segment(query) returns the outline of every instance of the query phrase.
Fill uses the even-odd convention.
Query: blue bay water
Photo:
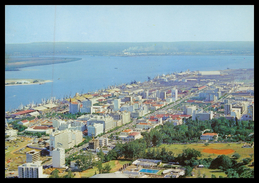
[[[37,66],[23,68],[18,71],[6,71],[5,74],[6,79],[10,78],[33,79],[53,80],[53,82],[46,83],[42,85],[31,85],[9,86],[5,86],[5,111],[18,108],[20,104],[26,105],[33,101],[35,103],[40,103],[42,98],[47,99],[52,98],[50,97],[62,98],[69,95],[74,96],[76,92],[83,93],[90,91],[95,91],[116,84],[129,83],[134,80],[143,82],[146,81],[148,76],[152,78],[158,75],[189,70],[192,71],[204,71],[229,69],[248,68],[254,68],[254,56],[152,56],[130,57],[91,56],[81,55],[76,56],[56,56],[59,57],[63,57],[82,58],[82,60],[72,62],[49,65]]]

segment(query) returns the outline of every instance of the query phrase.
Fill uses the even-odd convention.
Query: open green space
[[[167,151],[171,151],[173,152],[175,156],[182,153],[183,149],[192,148],[201,152],[202,156],[202,157],[199,158],[215,158],[220,154],[214,154],[210,153],[202,152],[203,149],[217,149],[221,150],[226,149],[233,149],[234,151],[233,153],[227,154],[226,155],[230,157],[235,153],[237,153],[241,155],[240,159],[246,158],[250,158],[254,159],[254,148],[242,148],[243,144],[244,143],[208,143],[210,144],[206,146],[206,145],[198,143],[195,143],[191,144],[172,144],[166,145],[168,144],[162,144],[158,147],[155,147],[161,149],[164,147],[166,150]]]
[[[106,164],[109,164],[111,166],[111,170],[110,173],[112,173],[118,171],[122,166],[123,165],[131,162],[132,161],[124,160],[112,160],[108,162],[102,164],[103,168]],[[97,166],[94,167],[90,169],[88,169],[82,172],[80,172],[81,176],[81,178],[85,178],[93,176],[95,173],[95,171],[98,175],[99,173]]]

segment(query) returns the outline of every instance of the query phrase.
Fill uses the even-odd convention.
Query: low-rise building
[[[137,124],[136,123],[136,128],[138,128],[146,130],[150,129],[154,127],[154,124],[150,123],[145,122],[147,123],[142,122]]]
[[[127,138],[130,142],[131,141],[142,138],[141,134],[139,133],[141,132],[133,132],[129,134]]]
[[[205,133],[201,135],[200,138],[202,140],[213,140],[217,141],[218,137],[218,134],[216,133]],[[215,140],[214,138],[215,135]]]
[[[28,126],[29,125],[29,121],[28,120],[24,120],[22,121],[18,121],[20,122],[16,123],[24,126]]]
[[[33,126],[24,130],[27,132],[36,133],[42,133],[51,134],[53,130],[53,129],[46,126]]]
[[[7,129],[6,131],[5,129],[5,136],[14,137],[18,136],[17,135],[18,130],[11,129]]]

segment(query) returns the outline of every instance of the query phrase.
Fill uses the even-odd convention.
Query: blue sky
[[[191,6],[183,5],[176,6],[174,5],[128,5],[124,6],[114,5],[89,5],[85,6],[57,5],[56,7],[52,5],[7,5],[5,8],[5,39],[6,43],[52,42],[54,41],[59,42],[61,41],[66,42],[164,42],[187,41],[254,41],[254,5],[210,5]]]

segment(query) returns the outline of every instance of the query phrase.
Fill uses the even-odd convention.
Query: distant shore
[[[83,58],[76,58],[50,57],[8,57],[6,58],[5,59],[5,71],[19,71],[20,68],[30,67],[35,66],[46,65],[62,63],[67,63],[69,62],[81,60]]]
[[[5,86],[9,86],[24,85],[37,85],[37,84],[39,85],[44,84],[48,82],[53,82],[52,80],[48,80],[36,79],[5,79]]]

